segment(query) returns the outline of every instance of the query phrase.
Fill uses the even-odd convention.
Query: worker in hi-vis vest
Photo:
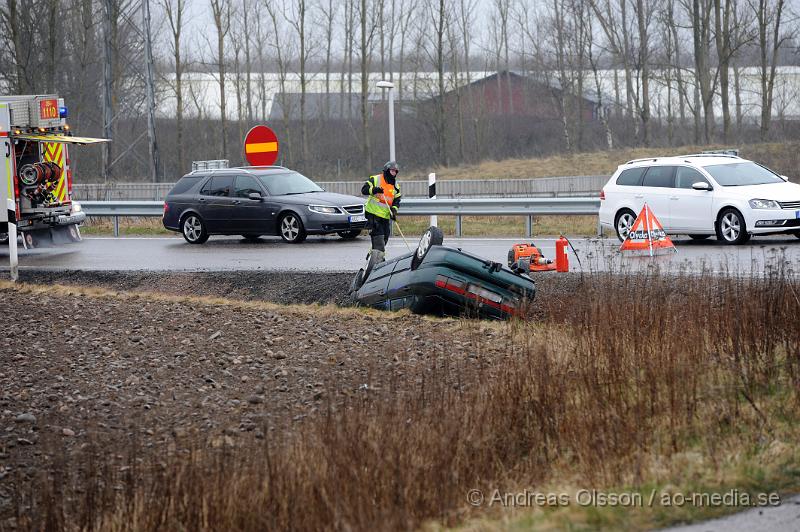
[[[378,262],[385,259],[385,245],[389,240],[391,221],[395,219],[399,206],[401,198],[400,188],[396,181],[396,177],[399,171],[399,165],[394,161],[389,161],[383,167],[383,172],[369,177],[362,187],[361,191],[363,195],[369,195],[365,208],[365,213],[372,243],[372,253],[379,253]]]

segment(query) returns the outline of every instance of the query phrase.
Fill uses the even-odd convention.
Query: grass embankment
[[[789,176],[794,181],[800,179],[796,169],[800,166],[800,142],[793,141],[777,143],[761,143],[738,146],[734,144],[726,145],[643,148],[628,148],[615,150],[569,154],[538,158],[516,159],[509,159],[498,161],[484,161],[478,164],[452,167],[435,167],[418,174],[425,176],[429,172],[436,172],[439,179],[488,179],[527,178],[557,176],[611,175],[618,166],[629,160],[640,158],[697,153],[708,150],[739,147],[741,157],[761,162],[776,171]],[[415,172],[411,172],[413,179],[423,179]]]
[[[499,237],[522,238],[526,235],[525,218],[521,216],[467,217],[462,217],[462,237]],[[570,236],[595,236],[597,231],[597,216],[538,216],[534,217],[533,232],[534,237],[546,237],[564,234]],[[120,218],[119,228],[120,236],[179,236],[176,232],[165,230],[159,218],[131,218]],[[418,237],[429,225],[430,221],[428,216],[400,216],[398,220],[402,231],[408,237]],[[109,218],[91,218],[80,228],[83,236],[113,236],[113,224]],[[438,216],[438,225],[446,235],[451,237],[455,235],[455,216]]]
[[[579,293],[539,302],[546,312],[542,322],[514,322],[486,327],[465,320],[460,326],[475,350],[463,353],[464,365],[444,362],[422,380],[408,379],[399,370],[387,393],[357,394],[340,407],[323,407],[292,432],[241,447],[210,450],[203,441],[192,442],[190,453],[152,457],[134,444],[114,452],[131,457],[131,467],[121,471],[105,466],[105,453],[87,447],[85,461],[56,464],[53,474],[27,492],[37,513],[23,517],[20,529],[91,527],[100,528],[222,530],[388,530],[463,526],[470,530],[540,527],[643,529],[738,509],[731,507],[664,506],[662,494],[701,492],[790,492],[800,490],[800,328],[788,326],[785,318],[800,314],[800,284],[785,271],[772,271],[759,279],[702,275],[680,278],[652,273],[629,277],[607,274],[587,278]],[[573,496],[569,505],[514,508],[489,503],[493,495],[525,491],[574,493],[578,489],[641,493],[646,504],[629,508],[577,505]],[[442,376],[462,375],[475,360],[494,371],[492,379],[464,379],[470,385],[453,387]],[[508,352],[502,360],[488,359],[482,352],[489,342],[504,342]],[[437,357],[463,349],[449,343],[421,356]],[[471,490],[480,490],[486,498],[478,507],[468,503]],[[409,346],[397,346],[395,356],[406,357]],[[659,493],[654,506],[646,505],[653,489]]]

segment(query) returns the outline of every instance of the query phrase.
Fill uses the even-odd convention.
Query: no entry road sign
[[[273,165],[276,161],[278,157],[278,140],[276,135],[268,126],[260,125],[252,128],[247,134],[245,140],[245,156],[249,164],[255,166],[266,166]]]

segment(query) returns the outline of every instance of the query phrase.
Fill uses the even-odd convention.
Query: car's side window
[[[249,198],[250,193],[256,193],[263,195],[263,191],[256,180],[252,176],[246,175],[240,175],[235,178],[234,196],[241,198]]]
[[[651,166],[644,175],[643,186],[648,187],[671,188],[673,187],[675,167],[671,166]]]
[[[224,197],[230,196],[230,192],[233,185],[233,176],[214,176],[206,182],[201,191],[201,195]]]
[[[646,167],[639,167],[625,170],[621,172],[617,179],[616,184],[626,186],[639,186]]]
[[[695,169],[687,167],[678,167],[676,173],[675,187],[677,188],[690,189],[694,183],[701,182],[708,183],[708,181],[700,172]]]

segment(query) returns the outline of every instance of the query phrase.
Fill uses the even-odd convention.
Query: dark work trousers
[[[391,229],[391,220],[387,218],[383,218],[368,212],[366,213],[367,223],[367,228],[369,229],[372,243],[372,249],[376,249],[381,251],[385,251],[385,245],[389,240]]]

